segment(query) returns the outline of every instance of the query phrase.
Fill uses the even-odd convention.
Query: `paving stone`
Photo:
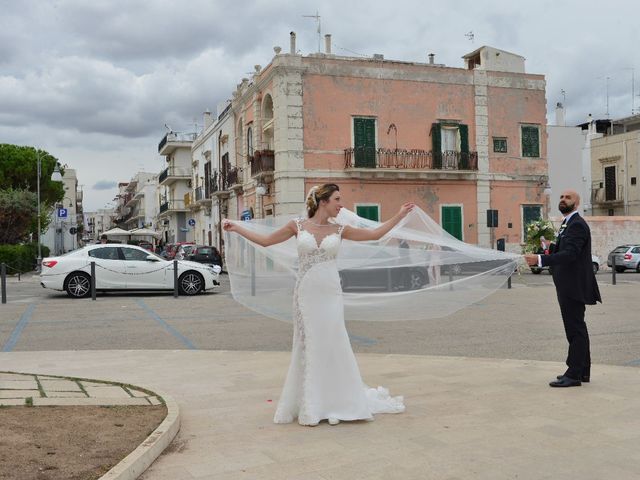
[[[7,373],[0,373],[0,382],[4,380],[30,380],[34,379],[34,375],[26,375]]]
[[[84,393],[80,391],[76,392],[52,391],[46,391],[47,397],[48,398],[88,398]]]
[[[0,398],[0,405],[3,406],[21,406],[25,405],[25,403],[24,399],[4,399]]]
[[[4,380],[0,381],[0,389],[38,389],[37,382],[33,379],[23,380],[25,379],[16,379],[14,380]]]
[[[34,406],[42,406],[61,405],[66,406],[71,405],[76,406],[102,406],[125,405],[137,405],[150,406],[147,400],[143,398],[88,398],[84,398],[34,398],[33,401]]]
[[[149,397],[149,393],[138,390],[133,389],[129,388],[129,392],[131,393],[133,397]]]
[[[84,387],[90,397],[95,398],[132,398],[125,390],[120,387],[114,386],[110,386],[106,387]]]
[[[148,397],[148,401],[153,405],[161,405],[162,403],[157,397],[153,396],[152,397]]]
[[[40,397],[40,390],[0,390],[0,398],[15,398],[36,397]]]
[[[81,391],[80,387],[75,381],[67,380],[62,380],[60,379],[56,380],[40,379],[40,382],[43,388],[46,392],[53,391]]]

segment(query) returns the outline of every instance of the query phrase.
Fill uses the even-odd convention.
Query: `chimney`
[[[296,33],[292,31],[291,33],[290,31],[290,53],[291,55],[295,55],[296,53]]]
[[[566,126],[565,117],[565,109],[562,103],[558,102],[556,105],[555,116],[556,114],[556,125],[559,126]]]
[[[327,54],[331,54],[331,34],[325,34],[325,53]]]
[[[429,53],[428,56],[429,60],[429,64],[431,65],[435,64],[434,63],[435,54],[431,53]]]
[[[204,129],[208,128],[213,122],[211,112],[207,109],[203,114],[204,122],[203,120],[204,125]]]

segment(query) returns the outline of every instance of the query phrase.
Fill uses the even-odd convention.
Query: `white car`
[[[592,254],[592,267],[594,274],[597,274],[599,270],[601,262],[600,263],[600,258],[597,256]],[[553,268],[549,267],[530,267],[531,272],[535,274],[540,274],[543,270],[548,269],[550,274]]]
[[[82,298],[91,295],[90,275],[91,271],[91,262],[95,262],[95,275],[96,291],[141,290],[174,290],[174,273],[173,263],[138,246],[118,244],[97,244],[82,248],[58,257],[48,257],[43,259],[40,277],[41,285],[45,288],[67,292],[72,298]],[[212,266],[189,261],[178,261],[178,287],[181,295],[194,295],[202,291],[211,289],[219,285],[218,279],[221,268],[216,265]]]

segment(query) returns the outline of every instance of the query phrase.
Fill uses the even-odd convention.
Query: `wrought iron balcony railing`
[[[170,166],[161,172],[158,178],[158,183],[160,184],[168,178],[171,177],[176,177],[186,179],[190,178],[191,172],[189,168]]]
[[[251,172],[251,176],[253,177],[261,173],[268,172],[273,172],[275,167],[275,158],[273,150],[263,150],[261,151],[255,151],[253,157],[250,158]]]
[[[162,139],[159,143],[158,148],[159,153],[165,145],[169,142],[190,142],[194,141],[198,134],[194,133],[168,132]]]
[[[401,169],[440,170],[477,170],[477,152],[463,152],[453,151],[435,152],[417,149],[390,149],[367,147],[359,147],[357,148],[349,148],[344,150],[345,168],[378,168]]]
[[[601,187],[599,182],[597,182],[592,185],[591,198],[591,204],[605,203],[622,202],[624,198],[624,185],[617,185],[611,188]]]

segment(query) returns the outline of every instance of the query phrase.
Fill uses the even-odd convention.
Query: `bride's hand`
[[[402,205],[398,213],[400,216],[400,218],[404,218],[409,212],[411,212],[415,205],[414,203],[409,202]]]
[[[235,231],[236,227],[235,223],[227,219],[224,219],[222,222],[222,226],[223,230],[230,232],[231,232]]]

